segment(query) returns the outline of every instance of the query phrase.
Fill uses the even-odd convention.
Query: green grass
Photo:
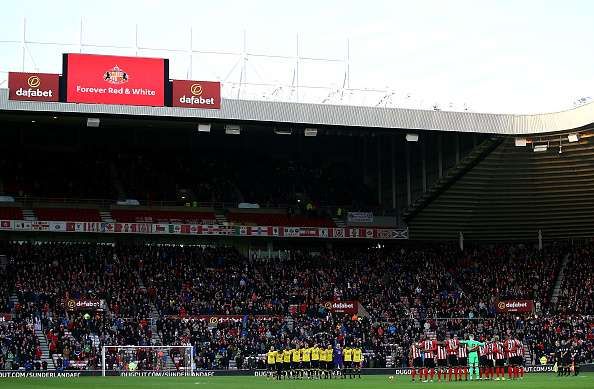
[[[396,376],[393,380],[389,380],[387,376],[365,376],[361,379],[345,380],[286,380],[278,382],[261,377],[102,377],[58,378],[47,379],[39,378],[0,378],[0,388],[29,389],[43,389],[47,388],[66,389],[150,389],[154,388],[173,389],[278,389],[301,389],[320,388],[350,389],[373,388],[383,389],[430,388],[462,388],[466,389],[485,388],[550,389],[554,388],[571,389],[594,388],[594,373],[586,373],[576,377],[558,377],[554,374],[528,374],[524,380],[518,381],[506,381],[434,383],[411,383],[409,376]]]

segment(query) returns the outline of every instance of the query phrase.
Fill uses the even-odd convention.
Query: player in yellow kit
[[[353,378],[356,374],[360,379],[361,377],[361,367],[363,358],[362,356],[362,352],[361,348],[357,347],[353,348],[352,356],[353,360]]]
[[[289,378],[291,371],[291,363],[292,351],[291,349],[287,347],[284,351],[283,356],[283,371],[285,378]]]
[[[344,365],[343,374],[343,378],[346,378],[347,373],[351,379],[352,377],[351,373],[352,369],[352,348],[348,346],[346,346],[343,350]]]
[[[326,374],[328,379],[332,379],[333,372],[334,368],[334,350],[330,344],[328,344],[328,345],[325,352],[326,368]]]
[[[320,359],[320,350],[317,344],[314,344],[314,347],[311,348],[311,373],[313,374],[309,375],[313,377],[318,377],[319,375]]]
[[[298,344],[297,343],[292,350],[291,374],[291,376],[295,378],[299,377],[303,377],[303,372],[301,368],[301,350],[298,346]]]
[[[275,351],[274,347],[271,347],[268,353],[267,354],[267,378],[270,378],[274,376],[275,368],[275,364],[277,351]]]
[[[302,372],[308,376],[308,378],[310,377],[311,369],[311,350],[306,343],[304,343],[302,349],[301,347],[302,363]]]
[[[328,369],[327,365],[326,356],[326,350],[324,347],[320,347],[320,378],[326,378],[326,370]]]
[[[276,375],[276,379],[278,380],[282,379],[283,365],[283,350],[279,349],[276,354],[275,359]]]

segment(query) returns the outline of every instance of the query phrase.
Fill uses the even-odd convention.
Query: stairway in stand
[[[218,212],[215,214],[216,220],[218,225],[227,225],[228,223],[228,221],[226,217],[223,213]]]
[[[22,211],[24,220],[29,221],[37,221],[37,218],[34,211],[31,209],[23,209]]]
[[[558,302],[559,295],[561,291],[561,287],[563,284],[564,276],[564,272],[568,262],[570,254],[567,254],[564,258],[561,265],[555,284],[553,290],[551,298],[551,305],[556,306]]]
[[[35,329],[35,334],[40,344],[40,348],[42,352],[41,360],[47,362],[48,368],[50,370],[56,369],[55,368],[54,362],[50,354],[48,342],[42,329]]]
[[[112,216],[110,211],[101,211],[99,212],[101,219],[101,221],[106,223],[110,223],[114,222],[114,220]]]
[[[340,219],[336,217],[332,217],[333,222],[334,222],[337,227],[342,228],[346,227],[346,224],[343,219]]]
[[[13,308],[17,305],[19,301],[17,295],[13,293],[9,296],[9,301],[10,303]]]
[[[149,319],[149,325],[151,332],[151,344],[154,346],[159,346],[163,345],[162,339],[157,329],[156,322],[160,319],[160,315],[154,303],[151,300],[149,303],[150,308]],[[135,273],[137,278],[138,285],[140,290],[147,290],[142,279],[138,273]],[[175,365],[171,358],[167,358],[167,370],[175,370]]]

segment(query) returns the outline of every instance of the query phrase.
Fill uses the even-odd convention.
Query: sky
[[[589,0],[541,1],[521,0],[431,0],[399,1],[302,0],[298,1],[237,0],[157,0],[135,1],[4,0],[0,21],[0,87],[6,88],[6,71],[61,72],[61,53],[81,52],[170,58],[170,79],[222,80],[224,97],[412,108],[501,113],[534,113],[558,111],[573,108],[579,99],[594,97],[594,2]],[[25,56],[22,49],[23,23],[25,27]]]

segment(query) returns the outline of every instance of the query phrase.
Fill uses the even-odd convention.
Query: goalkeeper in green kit
[[[460,344],[465,344],[467,348],[468,352],[469,379],[472,380],[473,378],[473,370],[475,373],[475,377],[478,381],[479,377],[479,362],[478,351],[479,347],[486,345],[482,342],[475,341],[473,335],[469,335],[467,340],[460,341]]]

